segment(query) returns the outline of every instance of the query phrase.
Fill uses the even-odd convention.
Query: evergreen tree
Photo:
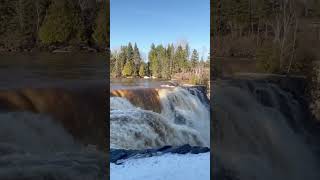
[[[185,54],[183,49],[181,45],[179,45],[175,53],[175,63],[174,67],[175,69],[175,73],[179,73],[182,72],[185,62]]]
[[[169,44],[167,48],[166,52],[168,59],[168,64],[169,68],[168,69],[170,76],[172,75],[173,71],[174,55],[174,48],[173,44]]]
[[[196,49],[194,49],[191,56],[191,67],[194,68],[195,68],[199,60],[199,55]]]
[[[102,47],[105,47],[109,42],[108,43],[107,32],[107,20],[110,18],[106,18],[105,9],[104,7],[100,7],[95,21],[94,28],[94,32],[92,35],[93,40],[94,38],[95,43]]]
[[[138,75],[139,68],[141,61],[140,53],[136,43],[135,42],[133,53],[134,70],[134,75]]]
[[[127,61],[129,61],[133,62],[133,48],[131,42],[129,42],[126,50],[127,56]]]
[[[160,65],[158,61],[157,56],[156,48],[154,44],[151,45],[151,50],[149,52],[148,58],[150,63],[150,67],[151,75],[155,77],[158,77],[159,75],[159,65]]]
[[[70,3],[57,1],[56,2],[51,4],[49,8],[48,13],[45,19],[43,24],[40,29],[39,35],[40,39],[44,44],[61,43],[67,42],[69,40],[76,37],[80,33],[79,30],[83,29],[81,26],[81,21],[79,17],[79,15],[76,10],[72,9]]]
[[[141,63],[139,70],[139,75],[140,77],[144,77],[146,75],[145,72],[145,68],[144,63]]]
[[[148,62],[144,63],[141,59],[138,46],[135,43],[134,48],[130,48],[130,43],[126,46],[122,46],[119,52],[112,52],[111,61],[112,75],[116,77],[140,76],[141,77],[148,76],[152,76],[158,78],[166,79],[170,79],[174,74],[183,72],[184,73],[195,69],[202,62],[199,62],[199,53],[194,49],[189,60],[188,55],[187,57],[188,48],[184,48],[180,45],[176,50],[172,43],[165,47],[160,44],[156,46],[152,43],[148,56]],[[138,69],[139,70],[135,71],[135,66],[139,65]],[[133,54],[132,58],[134,59],[130,60],[131,55],[129,54]]]
[[[185,47],[185,49],[183,49],[183,58],[182,56],[183,60],[182,63],[182,67],[183,71],[188,71],[190,68],[189,63],[190,49],[188,43],[187,43]]]
[[[127,62],[124,67],[122,73],[123,76],[127,77],[128,76],[132,76],[133,72],[133,65],[131,61],[127,61]]]

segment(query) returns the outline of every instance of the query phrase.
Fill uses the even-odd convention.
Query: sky
[[[200,57],[202,56],[207,57],[209,52],[210,44],[210,0],[110,0],[110,44],[111,50],[119,49],[121,45],[127,45],[128,42],[137,43],[143,57],[145,59],[152,43],[166,45],[170,43],[178,44],[188,42],[191,49],[197,49]]]

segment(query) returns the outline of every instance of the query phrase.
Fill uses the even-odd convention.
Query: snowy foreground
[[[203,153],[201,154],[164,154],[160,156],[155,156],[146,158],[136,159],[130,159],[125,161],[121,164],[117,165],[113,163],[110,164],[110,179],[113,180],[171,180],[210,180],[210,153]]]

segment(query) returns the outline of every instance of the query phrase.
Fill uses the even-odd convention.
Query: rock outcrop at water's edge
[[[185,154],[189,153],[194,154],[205,153],[210,152],[210,149],[207,147],[191,146],[187,144],[186,145],[178,146],[172,147],[174,146],[164,146],[159,148],[155,148],[142,150],[133,150],[115,149],[111,149],[109,159],[110,163],[121,163],[121,161],[123,161],[127,159],[131,159],[148,157],[155,156],[160,156],[163,154],[169,153],[178,154]]]

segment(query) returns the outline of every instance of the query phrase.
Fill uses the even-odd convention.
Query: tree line
[[[186,46],[179,45],[175,47],[172,43],[166,46],[152,44],[149,52],[148,53],[148,61],[146,62],[142,60],[141,55],[136,43],[135,43],[133,47],[131,41],[127,46],[122,46],[119,50],[111,52],[111,73],[112,77],[120,78],[121,77],[142,77],[147,76],[157,78],[167,79],[171,79],[175,74],[181,73],[192,72],[196,72],[198,67],[207,68],[209,67],[209,58],[205,60],[202,58],[200,59],[198,51],[194,48],[190,54],[190,48],[188,44],[184,45]]]
[[[221,48],[216,50],[219,53],[228,50],[225,54],[232,56],[250,56],[255,57],[258,61],[258,68],[264,71],[286,73],[302,71],[307,63],[305,58],[303,54],[309,54],[306,52],[302,52],[302,47],[305,46],[302,36],[302,32],[307,29],[312,20],[319,20],[320,16],[320,1],[316,0],[228,0],[218,0],[216,4],[216,9],[217,13],[215,17],[216,30],[216,34],[215,38]]]
[[[222,34],[230,33],[234,36],[242,36],[244,33],[249,34],[263,34],[267,37],[271,32],[275,37],[273,38],[280,38],[279,36],[283,35],[283,28],[278,26],[285,26],[286,24],[293,25],[294,18],[303,17],[320,17],[320,1],[316,0],[245,0],[217,0],[217,13],[216,24],[218,28],[218,32]],[[282,20],[282,24],[278,21]]]
[[[47,47],[53,45],[57,46],[62,45],[77,45],[81,44],[97,48],[104,48],[107,44],[107,20],[108,22],[107,14],[104,2],[101,0],[98,1],[94,0],[24,0],[0,0],[0,48],[11,50],[31,49],[35,47]]]

